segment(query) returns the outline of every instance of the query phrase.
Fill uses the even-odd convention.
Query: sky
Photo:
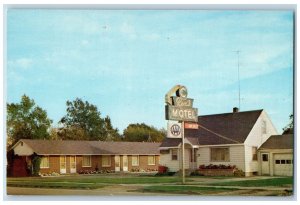
[[[113,126],[118,128],[121,132],[131,123],[144,123],[160,128],[166,128],[164,95],[176,84],[187,86],[188,97],[194,99],[194,107],[198,108],[198,115],[205,115],[232,112],[233,107],[239,106],[239,83],[241,100],[240,111],[263,109],[268,113],[279,134],[289,121],[289,116],[293,111],[293,11],[255,11],[239,10],[232,11],[218,10],[62,10],[56,9],[8,9],[6,19],[6,43],[7,50],[5,74],[7,103],[19,103],[22,95],[26,94],[35,101],[37,105],[46,110],[55,127],[60,119],[66,114],[66,101],[80,98],[97,106],[103,117],[110,116]],[[239,50],[239,81],[238,80],[238,59],[237,50]]]

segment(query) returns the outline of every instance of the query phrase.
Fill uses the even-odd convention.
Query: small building
[[[102,170],[119,172],[120,171],[157,171],[159,162],[159,149],[160,143],[146,142],[114,142],[92,141],[70,141],[48,140],[42,140],[20,139],[12,148],[14,154],[11,167],[11,176],[26,176],[26,170],[31,164],[32,155],[37,155],[42,157],[40,168],[40,174],[49,173],[67,174],[80,173],[87,171],[98,171]]]
[[[262,144],[258,150],[259,156],[259,175],[282,176],[293,176],[293,165],[294,163],[293,158],[294,134],[285,134],[283,135],[272,135],[266,142]]]
[[[272,135],[278,134],[275,128],[267,114],[264,110],[257,110],[241,112],[235,107],[231,113],[198,116],[198,125],[199,129],[184,129],[185,137],[185,153],[184,166],[186,170],[193,170],[198,169],[200,165],[230,165],[235,166],[240,170],[244,172],[246,176],[249,176],[258,174],[259,168],[257,154],[258,148]],[[166,166],[172,171],[179,171],[181,168],[181,147],[182,139],[170,138],[165,138],[160,147],[160,164]]]

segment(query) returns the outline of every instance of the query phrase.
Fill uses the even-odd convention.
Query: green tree
[[[164,139],[165,135],[165,131],[163,129],[159,130],[152,126],[149,126],[143,123],[139,124],[139,123],[135,124],[130,124],[123,132],[123,140],[126,141],[145,141],[160,142]]]
[[[113,128],[112,123],[111,125],[111,120],[109,116],[106,116],[104,119],[104,125],[106,136],[106,141],[119,141],[121,140],[120,135],[117,128]]]
[[[294,132],[294,117],[292,113],[289,117],[290,121],[287,126],[283,128],[283,134],[293,134]]]
[[[27,95],[23,95],[20,103],[15,103],[7,104],[7,131],[8,139],[12,144],[21,139],[49,139],[50,137],[48,130],[52,122],[47,116],[47,112],[35,104],[34,100],[30,99]]]
[[[118,130],[113,128],[110,118],[108,116],[104,119],[101,118],[101,114],[98,110],[96,106],[86,101],[84,102],[81,98],[77,98],[73,101],[66,101],[67,109],[67,114],[59,121],[64,126],[58,130],[58,135],[61,139],[84,140],[99,140],[104,141],[109,140],[113,140],[117,139],[118,134]]]

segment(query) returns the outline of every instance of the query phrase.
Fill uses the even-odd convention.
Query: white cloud
[[[124,22],[121,26],[120,28],[120,32],[126,35],[131,39],[135,39],[137,36],[136,31],[133,25],[129,24],[128,22]]]
[[[20,68],[22,69],[26,69],[31,68],[29,67],[33,64],[33,60],[32,59],[23,57],[24,58],[20,58],[15,60],[8,61],[8,69],[9,69],[13,68],[12,69],[16,68],[16,69]]]

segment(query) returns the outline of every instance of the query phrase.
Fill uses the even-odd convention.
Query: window
[[[91,156],[83,156],[82,163],[82,167],[91,167]]]
[[[286,160],[286,164],[291,164],[291,160]]]
[[[275,164],[280,164],[280,160],[275,160]]]
[[[155,165],[155,156],[148,156],[148,165]]]
[[[229,161],[229,148],[211,148],[211,161]]]
[[[40,168],[49,168],[49,156],[46,156],[42,157],[40,165]]]
[[[262,154],[262,161],[268,161],[268,154]]]
[[[252,147],[252,159],[253,161],[257,161],[257,147]]]
[[[102,156],[102,167],[110,167],[111,165],[111,156],[104,156],[106,155]]]
[[[281,164],[286,164],[286,161],[285,160],[281,160]]]
[[[132,158],[132,166],[138,166],[139,164],[139,156],[137,155],[133,155]]]
[[[169,154],[169,150],[160,150],[160,154]]]
[[[261,126],[262,130],[262,134],[266,134],[267,133],[266,131],[267,129],[266,128],[267,124],[266,126],[266,121],[263,120],[262,123],[262,128]]]
[[[171,160],[178,160],[178,149],[172,149],[171,152]]]

